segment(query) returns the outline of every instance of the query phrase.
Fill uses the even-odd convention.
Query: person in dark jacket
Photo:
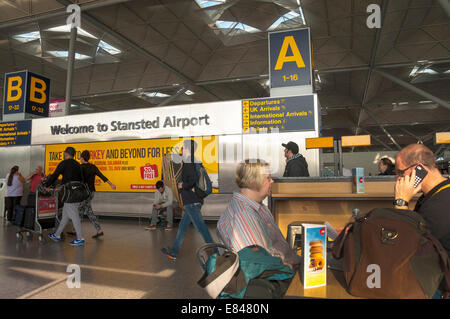
[[[392,161],[388,158],[381,158],[378,164],[379,176],[386,175],[396,175],[395,170],[395,166]]]
[[[91,193],[90,197],[81,203],[79,207],[80,219],[82,219],[85,212],[91,222],[97,230],[96,234],[91,237],[93,238],[97,238],[104,235],[103,231],[100,226],[95,215],[94,214],[91,206],[91,202],[94,197],[95,189],[95,177],[98,176],[104,182],[108,183],[111,189],[115,190],[116,186],[109,181],[100,171],[97,166],[88,162],[90,158],[90,153],[88,150],[84,150],[81,154],[80,158],[81,166],[83,173],[84,180],[88,186]],[[73,232],[68,235],[74,235]]]
[[[286,165],[283,177],[309,177],[308,165],[305,158],[299,153],[299,148],[297,144],[291,141],[286,144],[283,143],[282,145],[285,149]]]
[[[438,239],[449,256],[450,253],[450,179],[442,175],[437,167],[434,153],[427,146],[420,144],[411,144],[402,149],[398,154],[396,158],[396,169],[397,181],[395,187],[395,209],[409,210],[409,202],[418,194],[422,191],[422,194],[415,204],[414,211],[421,215],[432,235]],[[426,170],[427,174],[422,181],[415,188],[416,168],[419,164]],[[442,291],[439,288],[433,298],[441,298]]]
[[[181,245],[191,222],[200,233],[206,243],[213,243],[213,240],[201,214],[201,208],[203,201],[193,190],[194,187],[199,178],[195,166],[195,161],[194,156],[197,145],[195,141],[191,140],[185,140],[182,149],[182,157],[183,163],[181,175],[182,182],[178,183],[178,189],[181,195],[184,208],[184,213],[180,223],[175,241],[171,248],[163,248],[161,251],[171,259],[175,260],[178,254]]]
[[[67,147],[64,153],[64,160],[60,162],[54,172],[47,178],[43,184],[46,187],[52,186],[57,180],[60,175],[62,175],[62,186],[70,182],[78,182],[82,181],[82,172],[81,165],[74,159],[76,152],[73,147]],[[81,202],[76,203],[64,203],[61,221],[58,228],[55,233],[50,233],[49,237],[58,243],[61,239],[61,234],[70,219],[71,220],[76,231],[76,239],[71,242],[70,245],[75,246],[79,246],[84,245],[85,241],[83,237],[80,218],[78,210]]]

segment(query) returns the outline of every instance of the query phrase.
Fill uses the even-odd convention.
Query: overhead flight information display
[[[23,120],[25,121],[4,122],[0,123],[0,146],[23,146],[31,144],[31,120]]]
[[[311,131],[315,129],[314,98],[313,94],[304,96],[284,97],[257,99],[242,100],[243,133],[249,133],[263,131],[271,132],[306,131]]]

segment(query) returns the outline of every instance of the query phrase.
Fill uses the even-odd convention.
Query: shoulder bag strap
[[[448,298],[450,295],[450,259],[446,251],[443,247],[441,243],[435,237],[430,234],[426,234],[425,237],[429,239],[432,243],[438,253],[440,257],[440,262],[441,268],[444,274],[444,283],[445,283],[444,287],[445,291],[443,293],[444,298]]]
[[[335,240],[333,244],[332,253],[334,258],[338,259],[342,259],[342,254],[343,246],[347,237],[349,230],[350,232],[354,225],[354,222],[349,222],[351,223],[346,224],[342,231],[341,232]]]
[[[216,270],[210,274],[205,271],[203,276],[197,283],[199,286],[205,289],[209,296],[216,299],[232,279],[235,274],[239,268],[239,257],[237,253],[230,251],[231,254],[229,258],[225,259],[224,262],[219,265],[216,264]],[[219,244],[214,244],[209,248],[218,247],[225,248],[229,250],[226,246]]]

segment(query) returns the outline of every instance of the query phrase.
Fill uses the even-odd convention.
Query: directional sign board
[[[0,147],[9,146],[23,146],[31,144],[31,128],[32,120],[23,120],[25,121],[5,122],[0,123]]]
[[[314,95],[305,95],[302,96],[256,99],[244,100],[242,102],[243,133],[249,133],[263,131],[271,132],[276,131],[280,132],[297,131],[315,131]]]
[[[312,86],[311,49],[310,38],[310,31],[308,27],[303,29],[269,33],[269,49],[270,71],[270,88],[276,88],[294,86]]]

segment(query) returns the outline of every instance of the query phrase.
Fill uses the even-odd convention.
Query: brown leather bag
[[[347,224],[334,243],[332,251],[334,258],[339,259],[343,258],[343,264],[348,293],[355,296],[369,298],[432,298],[439,287],[447,297],[450,285],[450,260],[445,250],[437,239],[431,235],[422,217],[414,211],[379,208],[365,214],[359,213],[354,222]],[[367,283],[375,277],[374,265],[378,265],[380,286]]]

